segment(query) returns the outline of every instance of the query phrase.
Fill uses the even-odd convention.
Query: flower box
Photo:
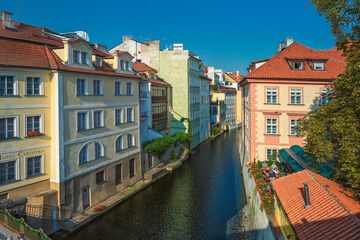
[[[39,136],[44,135],[40,132],[38,131],[28,131],[27,134],[28,137]]]
[[[104,206],[103,205],[99,205],[95,207],[94,206],[93,211],[96,213],[100,211],[104,210]]]

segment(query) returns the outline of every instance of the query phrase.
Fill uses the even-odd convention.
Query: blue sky
[[[91,43],[99,43],[107,45],[109,49],[121,42],[123,35],[131,35],[139,41],[154,40],[160,40],[162,49],[174,43],[183,43],[185,48],[199,55],[203,61],[205,65],[220,68],[226,71],[234,71],[239,70],[241,74],[246,74],[246,67],[253,61],[270,57],[276,53],[278,43],[284,41],[286,37],[293,37],[295,41],[316,49],[330,49],[336,43],[330,33],[330,27],[323,17],[319,16],[314,6],[306,6],[307,0],[278,0],[274,1],[264,0],[251,1],[247,0],[192,0],[170,1],[117,0],[97,1],[90,0],[86,1],[72,0],[55,1],[35,0],[13,0],[0,3],[3,10],[13,12],[15,21],[19,21],[19,10],[18,5],[21,1],[22,11],[22,22],[37,26],[46,27],[57,32],[85,31],[89,33]]]

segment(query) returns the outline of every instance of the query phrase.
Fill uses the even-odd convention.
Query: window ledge
[[[287,136],[292,137],[302,137],[300,136],[290,134]]]
[[[26,180],[35,178],[47,175],[44,173],[39,173],[41,174],[37,174],[30,176],[29,176],[25,178]]]
[[[26,135],[25,138],[26,139],[34,138],[39,137],[45,136],[46,135],[42,133],[41,135],[31,136]]]
[[[91,129],[98,129],[106,127],[104,126],[100,126],[98,127],[94,127]]]
[[[26,94],[23,96],[28,97],[45,97],[45,95],[43,94]]]
[[[11,138],[6,138],[0,139],[0,142],[5,141],[18,140],[20,140],[20,137],[15,137]]]
[[[2,186],[15,183],[18,182],[22,181],[19,179],[14,179],[16,180],[5,181],[7,182],[0,183],[0,186]]]
[[[103,181],[95,184],[99,185],[102,185],[106,183],[108,181],[105,180]]]
[[[263,103],[266,105],[280,105],[280,103]]]
[[[293,104],[289,103],[288,105],[302,106],[305,106],[305,104]]]
[[[266,136],[280,136],[280,134],[263,134]]]
[[[16,98],[17,96],[17,98],[21,96],[19,95],[0,95],[0,97],[9,98]]]
[[[93,95],[89,95],[92,96],[104,96],[104,94],[91,94]]]

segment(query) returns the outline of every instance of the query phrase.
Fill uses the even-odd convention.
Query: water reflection
[[[238,148],[239,130],[233,130],[212,141],[207,141],[199,146],[186,163],[170,175],[166,176],[136,195],[126,201],[108,213],[94,221],[66,239],[226,239],[226,222],[241,209],[245,201],[243,194],[243,185],[241,177]]]

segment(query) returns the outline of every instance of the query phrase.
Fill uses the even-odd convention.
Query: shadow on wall
[[[180,117],[177,113],[175,118],[175,116],[172,112],[171,115],[171,135],[181,132],[179,133],[186,133],[187,128],[185,124],[186,124],[185,122],[181,122],[181,115]]]
[[[320,108],[320,104],[321,102],[319,97],[315,97],[313,100],[313,102],[310,106],[311,111],[313,111],[319,108]]]

